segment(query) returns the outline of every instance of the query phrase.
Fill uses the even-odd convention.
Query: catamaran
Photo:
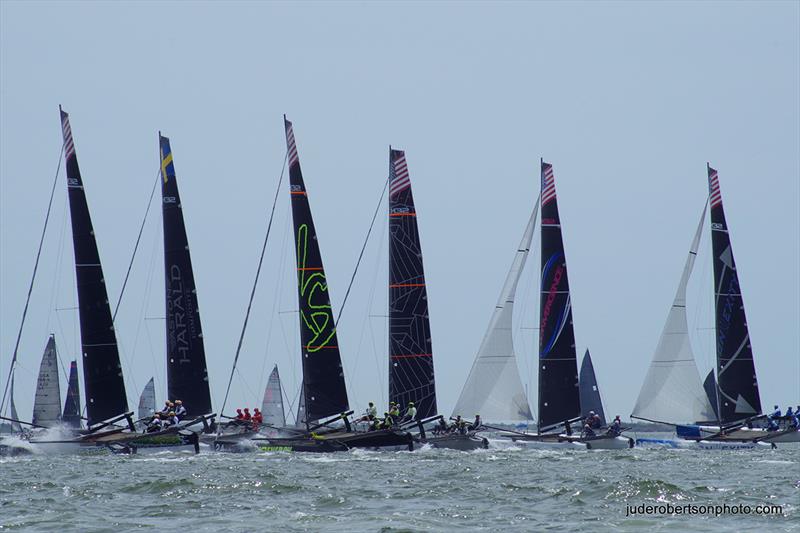
[[[79,308],[83,369],[88,421],[88,428],[84,434],[68,439],[31,439],[31,443],[43,449],[66,451],[107,449],[115,452],[128,453],[152,449],[182,449],[199,450],[197,435],[176,427],[148,434],[138,432],[128,407],[123,375],[104,277],[79,167],[68,114],[61,109],[61,118],[69,200],[71,215]],[[124,420],[127,426],[115,425]]]
[[[406,421],[401,427],[417,427],[419,431],[415,438],[420,443],[429,444],[434,447],[470,450],[488,447],[488,440],[476,436],[475,431],[461,433],[434,434],[425,431],[424,424],[439,419],[437,408],[431,331],[429,317],[427,292],[417,220],[417,212],[413,197],[409,171],[404,151],[390,148],[389,155],[389,300],[389,399],[403,411],[413,406],[416,410],[416,416]]]
[[[267,438],[267,449],[282,449],[315,452],[342,451],[357,447],[376,449],[391,447],[413,449],[414,443],[411,433],[390,428],[364,432],[354,431],[348,417],[352,414],[350,410],[327,281],[300,164],[292,123],[284,118],[287,144],[291,199],[296,251],[302,366],[302,396],[305,432],[295,437],[279,438]],[[333,423],[344,424],[345,428],[332,428]]]
[[[567,268],[552,165],[541,161],[541,277],[539,359],[538,414],[537,433],[507,432],[503,436],[532,447],[572,447],[596,449],[625,449],[633,446],[633,440],[613,432],[590,434],[572,432],[571,424],[581,420],[582,410],[581,397]],[[592,403],[599,398],[599,390],[596,398],[592,398]]]
[[[788,427],[778,431],[749,427],[762,411],[758,383],[742,294],[722,202],[718,173],[708,165],[707,169],[709,189],[709,197],[701,215],[665,325],[631,417],[675,426],[679,439],[638,439],[639,443],[710,449],[723,448],[745,448],[784,442],[800,442],[800,429]],[[686,290],[695,262],[707,210],[710,214],[714,277],[716,353],[716,380],[713,369],[702,383],[690,342],[686,314]]]

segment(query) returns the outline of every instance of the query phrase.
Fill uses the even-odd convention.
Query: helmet
[[[593,411],[589,411],[589,415],[593,415],[596,413]]]
[[[259,409],[258,408],[254,408],[254,412],[258,413],[259,411]]]
[[[411,400],[408,404],[408,405],[413,406],[414,404],[413,400],[412,402]]]
[[[373,406],[374,405],[373,402],[369,402],[369,406]]]
[[[249,408],[245,407],[247,408],[244,408],[245,413],[246,412],[249,412]]]
[[[171,411],[168,414],[168,416],[173,417],[171,416],[175,416],[175,412]]]
[[[242,411],[242,410],[243,409],[239,408],[235,410],[239,413],[243,412]]]
[[[178,405],[182,404],[182,401],[181,400],[175,400],[175,404],[180,404]]]

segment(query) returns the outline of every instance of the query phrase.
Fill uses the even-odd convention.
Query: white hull
[[[701,440],[697,441],[682,439],[654,439],[644,438],[636,440],[636,446],[641,447],[658,447],[682,449],[723,450],[764,449],[772,449],[772,444],[765,442],[745,442],[723,441],[713,441]]]

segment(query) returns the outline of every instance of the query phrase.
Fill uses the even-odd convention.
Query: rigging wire
[[[49,220],[55,191],[63,157],[65,143],[63,143],[60,152],[56,171],[53,182],[44,224],[41,235],[32,275],[27,294],[26,301],[23,311],[21,321],[16,340],[9,373],[4,390],[2,399],[0,402],[0,412],[3,412],[9,387],[16,363],[18,355],[18,351],[34,284],[44,241]]]
[[[278,198],[285,171],[289,153],[287,151],[283,163],[279,180],[275,194],[268,224],[257,268],[253,286],[251,291],[242,329],[239,339],[228,384],[227,383],[226,391],[220,411],[221,416],[223,412],[227,401],[244,338],[250,313],[256,290],[268,240],[272,225]]]

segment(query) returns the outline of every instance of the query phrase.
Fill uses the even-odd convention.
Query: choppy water
[[[166,453],[141,456],[31,456],[0,459],[0,530],[63,531],[124,531],[132,529],[214,531],[581,531],[740,531],[750,527],[774,531],[800,531],[800,447],[788,446],[775,450],[711,451],[640,449],[621,451],[547,451],[510,448],[465,452],[425,449],[412,452],[353,452],[324,455],[265,452],[241,454],[205,453],[197,456]],[[669,503],[783,505],[783,516],[626,516],[626,505]]]

